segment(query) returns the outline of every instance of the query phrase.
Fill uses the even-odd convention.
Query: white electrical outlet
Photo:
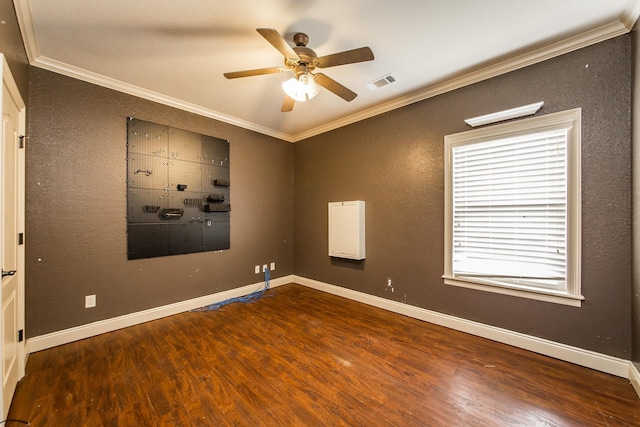
[[[270,265],[270,270],[273,271],[276,269],[276,264],[275,262],[271,262]]]
[[[91,308],[96,306],[96,295],[89,295],[85,296],[85,308]]]
[[[256,274],[260,274],[260,265],[256,265],[254,269],[255,273]]]

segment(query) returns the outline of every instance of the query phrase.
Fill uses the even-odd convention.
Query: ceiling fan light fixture
[[[297,101],[304,101],[309,100],[316,96],[319,90],[318,86],[313,75],[306,73],[301,75],[297,78],[292,78],[282,83],[282,87],[284,91],[288,96]]]

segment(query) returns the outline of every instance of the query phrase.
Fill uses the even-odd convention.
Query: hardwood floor
[[[232,304],[215,311],[185,313],[35,353],[29,357],[26,376],[20,381],[8,417],[28,421],[34,426],[312,426],[335,425],[398,426],[625,426],[640,425],[640,401],[627,380],[385,311],[297,285],[286,285],[269,291],[261,300],[250,304]],[[23,425],[7,422],[8,427]]]

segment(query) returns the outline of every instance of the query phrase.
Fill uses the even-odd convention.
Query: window
[[[445,284],[460,286],[576,306],[581,306],[580,269],[581,188],[580,183],[581,145],[581,109],[576,109],[467,131],[445,137],[445,269],[443,277]]]

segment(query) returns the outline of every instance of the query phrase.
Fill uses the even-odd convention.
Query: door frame
[[[23,143],[18,150],[17,184],[18,200],[17,214],[18,228],[18,233],[22,233],[23,237],[22,244],[18,245],[17,256],[17,267],[21,274],[18,275],[17,306],[17,325],[18,331],[22,330],[22,341],[18,343],[18,380],[24,376],[27,357],[26,348],[25,323],[25,248],[26,244],[25,231],[25,206],[26,184],[26,140],[26,106],[14,79],[4,54],[0,53],[2,64],[2,84],[7,87],[9,94],[13,99],[19,110],[19,126],[18,131]],[[0,181],[2,180],[3,156],[0,148]],[[1,408],[6,413],[10,408]],[[2,192],[2,185],[0,185],[0,193]],[[2,250],[0,245],[0,260]],[[3,351],[0,347],[0,355]],[[2,199],[0,194],[0,204]],[[0,407],[2,404],[0,399]]]

